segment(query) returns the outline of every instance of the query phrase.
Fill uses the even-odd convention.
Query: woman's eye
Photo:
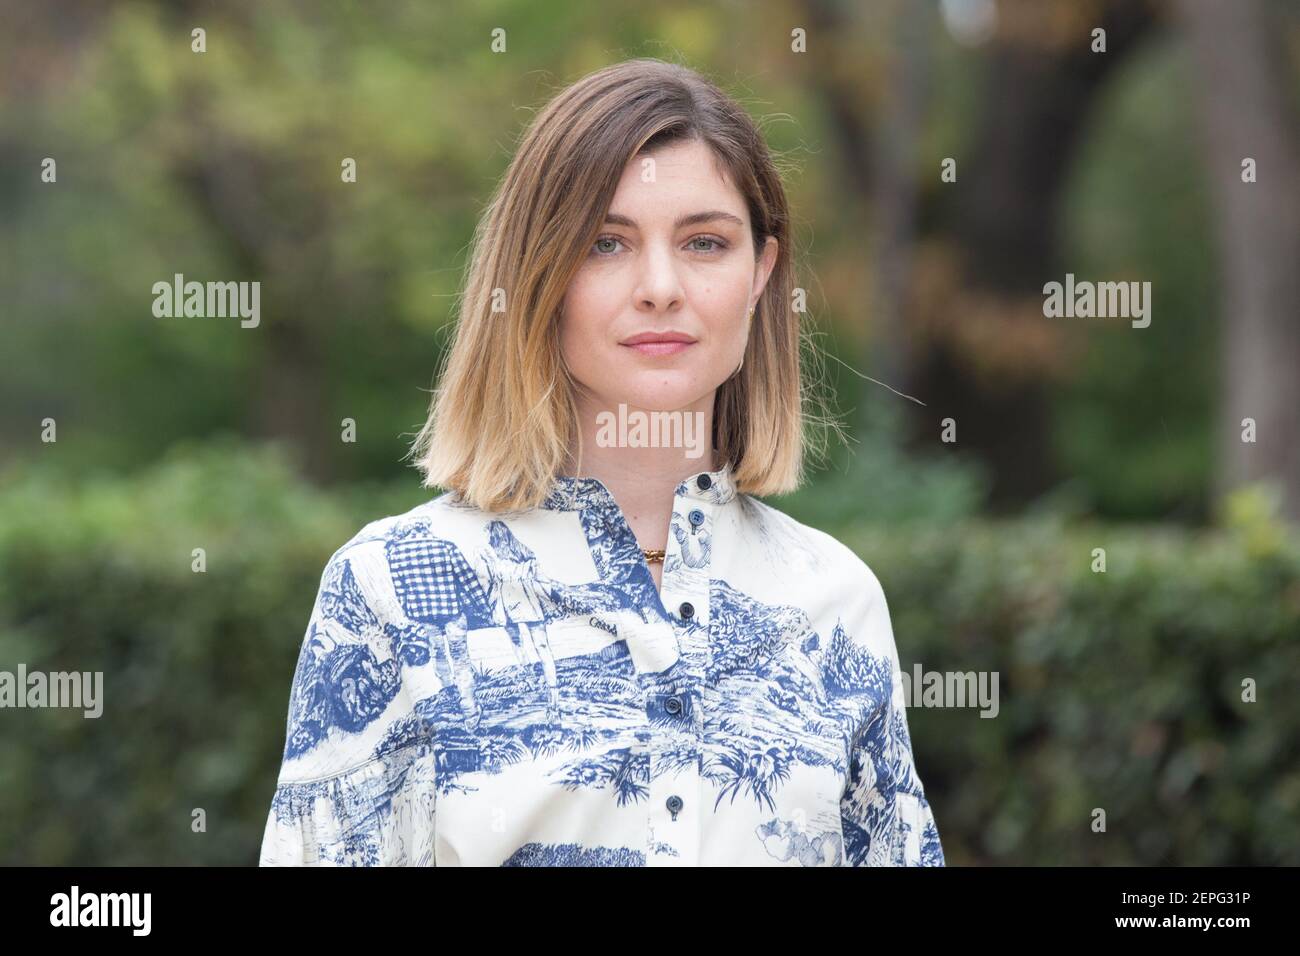
[[[704,252],[711,252],[720,251],[726,247],[726,243],[722,240],[714,237],[706,236],[698,236],[689,241],[691,244],[704,242],[712,244],[711,248],[700,248],[695,245],[691,251]]]
[[[610,243],[617,244],[620,242],[617,238],[608,236],[603,236],[597,238],[593,244],[593,251],[597,251],[602,255],[611,255],[616,250],[610,249],[604,249],[600,248],[602,243]]]

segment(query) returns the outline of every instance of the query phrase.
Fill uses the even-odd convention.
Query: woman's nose
[[[679,264],[670,246],[665,242],[652,242],[647,244],[638,260],[640,294],[642,299],[659,310],[666,310],[681,300],[682,293],[681,278],[679,274]]]

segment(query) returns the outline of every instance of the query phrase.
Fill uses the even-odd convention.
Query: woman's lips
[[[633,336],[620,343],[646,356],[664,356],[676,354],[697,341],[689,334],[676,330],[665,330],[658,332],[646,331]]]
[[[642,354],[652,356],[659,356],[672,355],[685,349],[695,343],[680,341],[647,341],[628,345],[626,346]]]

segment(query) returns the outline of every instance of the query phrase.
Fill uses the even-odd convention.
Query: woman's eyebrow
[[[684,215],[678,218],[673,225],[674,230],[707,222],[722,220],[743,227],[745,223],[740,218],[728,212],[717,210],[711,210]],[[637,228],[637,223],[629,217],[614,213],[608,213],[605,219],[605,225],[619,225],[631,228]]]

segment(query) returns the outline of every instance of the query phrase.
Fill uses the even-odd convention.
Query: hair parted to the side
[[[826,416],[820,396],[820,362],[792,304],[793,270],[787,202],[781,179],[761,134],[743,108],[711,82],[687,67],[654,59],[632,59],[598,70],[561,91],[533,120],[476,230],[453,341],[446,354],[428,418],[410,449],[427,487],[453,490],[466,503],[490,512],[522,511],[538,506],[580,441],[572,379],[560,356],[558,325],[564,293],[602,225],[627,161],[638,153],[683,140],[700,140],[711,148],[720,170],[747,200],[756,254],[770,235],[779,241],[778,258],[755,310],[741,372],[720,386],[715,399],[713,445],[733,472],[738,491],[761,496],[792,491],[804,481],[805,452],[821,453],[824,426],[839,427]]]

